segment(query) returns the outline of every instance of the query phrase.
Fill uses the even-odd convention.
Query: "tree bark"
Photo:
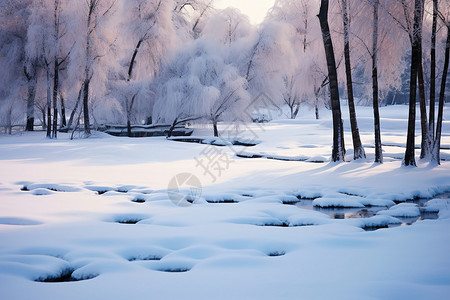
[[[46,68],[47,84],[47,135],[46,133],[47,138],[51,138],[51,130],[52,126],[51,119],[51,85],[49,65],[48,64]]]
[[[378,78],[377,61],[378,43],[378,15],[379,1],[375,0],[373,6],[374,4],[373,13],[373,29],[372,52],[372,80],[373,102],[374,124],[375,152],[375,163],[383,163],[383,159],[381,137],[380,121],[379,106],[379,101]]]
[[[37,78],[36,74],[28,74],[25,68],[25,73],[28,81],[28,85],[27,106],[27,121],[25,130],[28,131],[33,131],[34,129],[34,123],[35,99],[37,82]]]
[[[352,136],[353,145],[354,151],[354,160],[361,159],[366,157],[364,149],[361,142],[357,121],[354,100],[352,79],[351,64],[350,54],[349,37],[349,21],[347,7],[347,0],[342,0],[342,5],[343,9],[342,16],[343,14],[344,36],[344,54],[345,62],[346,82],[348,98],[348,103]]]
[[[414,22],[411,43],[412,53],[411,57],[410,86],[409,105],[408,126],[406,148],[403,165],[408,166],[416,166],[415,155],[415,124],[416,110],[417,84],[419,65],[421,56],[420,54],[421,46],[420,48],[421,32],[422,10],[422,0],[415,0],[414,11]]]
[[[421,150],[420,159],[426,158],[430,156],[428,136],[428,123],[426,107],[426,99],[425,92],[424,77],[422,59],[422,48],[421,46],[420,55],[420,59],[418,63],[418,78],[420,106],[421,126],[421,131],[422,135],[421,142]]]
[[[436,36],[437,24],[438,4],[438,0],[433,0],[433,16],[432,27],[431,42],[430,65],[430,100],[429,104],[430,108],[429,115],[429,124],[428,128],[429,132],[429,141],[434,141],[435,123],[435,109],[436,87]]]
[[[420,159],[430,158],[430,144],[428,139],[429,135],[428,128],[428,118],[426,108],[426,97],[424,80],[424,76],[422,58],[423,54],[422,35],[422,26],[425,0],[421,0],[420,23],[419,30],[418,34],[420,35],[419,44],[420,49],[419,52],[420,57],[418,59],[418,79],[420,106],[421,130],[421,148]]]
[[[343,130],[339,96],[337,72],[333,46],[328,21],[328,12],[329,0],[321,0],[320,10],[318,16],[320,23],[326,58],[327,62],[328,74],[330,86],[330,94],[332,110],[333,124],[333,138],[332,161],[336,162],[339,161],[344,161],[345,157],[345,147],[343,141]]]
[[[57,117],[58,113],[57,108],[57,98],[59,90],[59,64],[57,56],[55,56],[54,61],[54,75],[53,96],[53,123],[52,134],[52,138],[57,138]]]
[[[436,164],[440,164],[440,149],[442,129],[443,115],[444,102],[445,98],[446,80],[448,74],[450,51],[450,26],[447,24],[447,39],[446,44],[443,74],[442,76],[441,83],[439,99],[438,115],[436,125],[436,132],[433,147],[431,162]]]
[[[133,108],[135,100],[136,95],[133,95],[131,102],[129,106],[127,104],[127,136],[130,137],[132,136],[131,127],[131,112]]]
[[[65,102],[64,98],[60,93],[61,109],[61,128],[64,128],[67,124],[66,119],[65,106]]]
[[[90,80],[88,79],[84,81],[83,86],[83,108],[84,124],[84,128],[85,134],[90,135],[91,133],[90,128],[89,111],[89,107],[88,103],[89,99],[88,94],[89,96],[89,90]]]
[[[215,137],[219,137],[218,129],[217,125],[217,121],[215,120],[213,120],[213,127],[214,135]]]

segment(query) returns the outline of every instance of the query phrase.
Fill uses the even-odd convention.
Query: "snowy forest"
[[[275,299],[412,300],[449,300],[450,290],[450,62],[450,0],[0,0],[0,299],[48,299],[80,300],[151,299],[271,300]]]
[[[82,128],[86,135],[105,124],[163,124],[203,123],[213,125],[215,136],[219,135],[216,123],[236,120],[251,121],[244,112],[261,93],[268,96],[274,106],[287,108],[286,118],[295,119],[301,107],[309,108],[320,119],[319,108],[327,107],[333,114],[333,161],[342,160],[345,152],[342,135],[340,98],[348,100],[355,159],[366,157],[359,136],[355,105],[373,106],[376,161],[382,162],[379,106],[409,103],[408,141],[404,161],[405,165],[414,165],[414,119],[420,116],[422,132],[421,158],[428,157],[438,163],[443,107],[450,94],[447,79],[450,41],[450,4],[448,0],[333,0],[329,1],[277,0],[260,25],[251,24],[248,17],[235,8],[216,9],[213,0],[91,0],[81,1],[59,0],[1,0],[0,8],[0,126],[10,134],[15,127],[30,131],[43,128],[49,138],[57,138],[57,132]],[[416,102],[420,108],[416,115]]]

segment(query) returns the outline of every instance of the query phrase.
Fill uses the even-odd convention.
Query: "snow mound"
[[[450,214],[449,210],[450,206],[450,199],[432,199],[427,202],[423,208],[425,212],[439,212],[439,217],[442,218],[450,218]]]
[[[401,203],[394,206],[387,210],[383,210],[378,212],[377,214],[380,215],[384,215],[396,217],[417,217],[421,215],[420,208],[416,205],[418,204],[408,203]]]
[[[397,225],[402,223],[403,222],[394,217],[385,215],[378,215],[368,218],[354,219],[350,219],[344,220],[347,224],[365,229],[369,229],[374,228],[372,229],[388,227],[390,225]]]

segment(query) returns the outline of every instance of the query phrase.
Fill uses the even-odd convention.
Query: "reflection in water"
[[[291,203],[303,209],[307,209],[321,212],[328,215],[334,219],[369,218],[375,216],[379,211],[389,209],[386,207],[366,207],[362,209],[360,208],[329,208],[313,207],[313,199],[300,199],[297,203]],[[438,219],[438,212],[430,212],[425,210],[426,203],[431,199],[422,198],[418,198],[420,199],[409,200],[405,203],[412,203],[417,204],[421,212],[421,215],[416,217],[395,217],[403,222],[401,225],[411,225],[419,221],[424,220],[429,220]],[[433,199],[447,199],[450,197],[450,193],[446,193],[439,196],[434,197]],[[391,225],[394,226],[399,226],[397,225]]]

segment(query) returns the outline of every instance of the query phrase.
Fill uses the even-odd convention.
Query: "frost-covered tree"
[[[323,49],[323,45],[320,38],[320,26],[316,19],[316,15],[319,10],[319,2],[315,1],[302,0],[298,1],[294,0],[278,0],[270,11],[266,19],[280,22],[288,24],[294,28],[291,40],[295,55],[296,66],[296,70],[290,74],[284,75],[285,88],[283,94],[284,101],[291,111],[291,118],[295,117],[301,102],[307,101],[307,104],[315,108],[316,118],[319,118],[319,106],[321,106],[321,97],[323,90],[328,84],[328,76],[326,71],[326,63]]]
[[[27,57],[32,67],[33,62],[38,62],[44,69],[46,74],[47,90],[47,137],[57,138],[58,110],[58,97],[61,101],[61,107],[64,107],[63,99],[60,97],[62,82],[65,77],[61,72],[67,63],[70,52],[74,42],[67,33],[67,25],[70,15],[67,9],[68,2],[64,0],[33,0],[31,7],[30,24],[28,28],[28,39],[26,47]],[[32,77],[27,71],[27,79]],[[26,70],[34,70],[31,67]],[[53,107],[53,114],[50,112]]]
[[[27,129],[33,128],[34,124],[34,99],[36,84],[36,70],[31,62],[27,63],[26,56],[24,51],[27,37],[27,30],[29,14],[28,8],[31,1],[7,0],[0,2],[0,64],[2,67],[0,69],[0,126],[5,126],[5,131],[11,133],[13,123],[22,121],[21,113],[26,112],[27,120]],[[23,99],[27,99],[27,111],[24,110]],[[25,77],[27,72],[29,77]]]
[[[113,63],[104,58],[111,53],[116,37],[116,32],[115,28],[117,24],[112,19],[116,11],[116,1],[112,0],[88,0],[74,3],[70,2],[74,7],[74,16],[72,28],[78,32],[75,48],[70,57],[71,61],[71,70],[75,74],[81,74],[80,79],[82,83],[81,87],[83,88],[82,100],[84,127],[85,134],[89,135],[91,131],[90,126],[91,122],[89,117],[90,111],[90,100],[97,95],[101,95],[106,80],[108,75],[108,63]],[[93,83],[96,88],[91,89]]]
[[[293,34],[294,28],[288,24],[275,21],[268,21],[263,23],[254,36],[246,50],[238,63],[242,75],[248,83],[248,90],[252,97],[256,99],[262,92],[272,99],[273,104],[279,105],[283,104],[284,100],[283,93],[286,91],[285,78],[295,75],[297,70],[297,59],[291,41]]]
[[[125,81],[122,85],[123,90],[121,94],[123,98],[122,104],[126,113],[128,135],[131,136],[131,120],[135,106],[137,101],[146,99],[142,92],[147,84],[146,81],[151,80],[157,73],[162,63],[168,58],[168,54],[174,46],[175,30],[172,17],[174,6],[173,1],[153,0],[133,0],[124,3],[125,20],[122,26],[121,43],[125,48],[123,52],[125,57],[123,64],[127,73],[121,76]],[[149,105],[145,106],[142,102],[139,108],[143,111],[151,112],[151,108]],[[133,47],[126,47],[129,43]]]
[[[229,121],[240,117],[245,118],[244,109],[249,103],[250,96],[246,90],[246,79],[240,75],[238,69],[233,65],[225,63],[222,52],[218,44],[203,40],[198,40],[190,47],[180,52],[168,66],[158,80],[161,84],[158,93],[153,115],[153,119],[158,123],[166,123],[175,124],[202,119],[210,121],[213,125],[215,137],[219,135],[217,125],[219,121]]]

